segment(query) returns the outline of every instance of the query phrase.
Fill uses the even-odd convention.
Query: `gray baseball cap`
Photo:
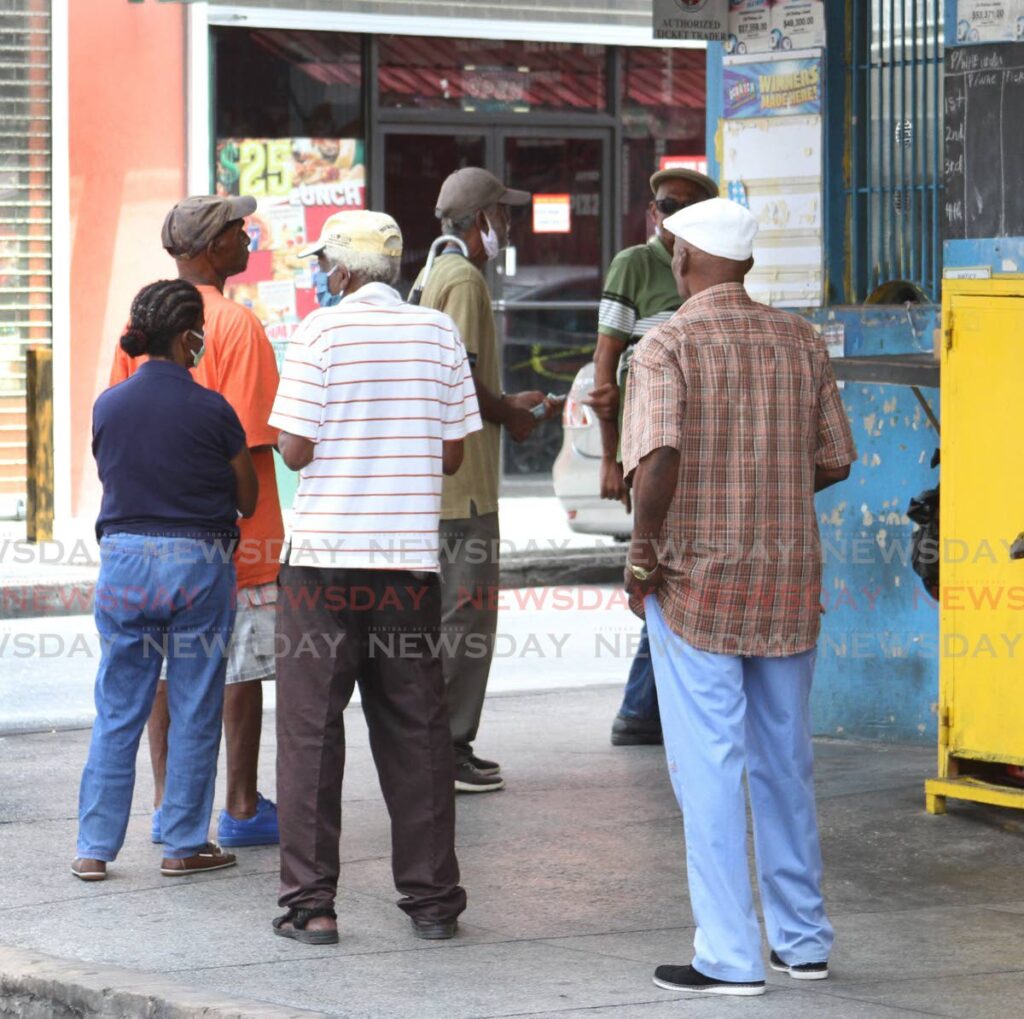
[[[464,167],[449,175],[442,185],[437,200],[435,212],[438,218],[460,219],[495,204],[518,206],[527,204],[531,198],[531,193],[509,188],[487,170],[477,167]]]
[[[161,233],[162,244],[169,254],[177,258],[190,258],[202,252],[224,229],[232,221],[244,218],[254,212],[258,204],[253,197],[226,197],[211,195],[189,196],[177,203],[166,216]]]

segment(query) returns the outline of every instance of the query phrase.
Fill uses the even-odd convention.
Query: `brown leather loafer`
[[[75,858],[71,865],[71,873],[80,880],[93,882],[105,880],[107,876],[106,862],[101,860],[86,858]]]
[[[230,867],[236,865],[236,856],[222,851],[219,846],[214,843],[207,843],[191,856],[183,858],[163,858],[161,865],[161,875],[170,877],[185,876]]]

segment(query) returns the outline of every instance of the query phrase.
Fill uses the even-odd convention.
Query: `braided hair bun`
[[[172,340],[197,322],[203,311],[202,296],[193,284],[181,279],[159,281],[142,288],[133,300],[129,323],[120,340],[121,347],[131,358],[144,354],[151,357],[162,358],[168,357]]]
[[[150,342],[150,336],[143,330],[134,326],[128,326],[120,338],[120,344],[125,353],[132,358],[142,355],[146,352]]]

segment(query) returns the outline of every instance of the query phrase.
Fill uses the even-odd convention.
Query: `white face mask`
[[[487,223],[487,233],[481,233],[481,240],[487,259],[491,260],[498,256],[500,248],[498,236],[493,227],[485,215]]]

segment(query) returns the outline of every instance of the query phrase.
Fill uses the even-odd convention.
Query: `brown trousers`
[[[280,833],[281,907],[333,907],[337,890],[345,743],[343,713],[358,681],[374,761],[392,826],[392,863],[395,885],[403,897],[397,905],[413,917],[437,921],[453,919],[463,911],[466,901],[454,848],[454,764],[441,666],[436,653],[441,611],[439,581],[434,573],[287,566],[282,567],[277,612],[277,787]]]

